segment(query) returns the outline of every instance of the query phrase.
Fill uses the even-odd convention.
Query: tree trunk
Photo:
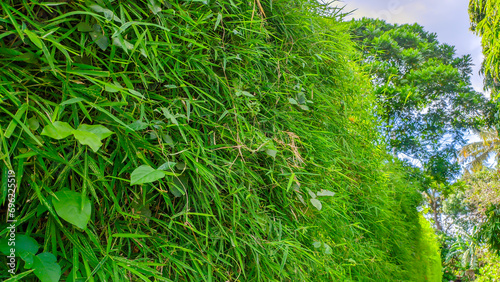
[[[439,212],[439,196],[436,196],[437,192],[436,190],[430,189],[431,190],[427,193],[426,193],[429,199],[430,208],[431,208],[436,227],[437,231],[443,232],[443,229],[441,224],[441,220]]]
[[[432,207],[433,215],[437,230],[442,232],[443,230],[440,222],[440,218],[437,209],[437,202],[434,202],[432,205]]]

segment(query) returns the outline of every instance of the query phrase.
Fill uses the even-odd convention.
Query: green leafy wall
[[[116,1],[43,3],[10,0],[1,2],[0,79],[0,146],[4,172],[15,170],[18,189],[17,234],[30,244],[19,256],[18,277],[41,277],[47,281],[94,277],[95,281],[393,281],[409,280],[417,241],[415,236],[419,220],[416,208],[421,199],[413,184],[383,149],[372,111],[375,102],[366,78],[358,72],[354,59],[357,55],[338,9],[307,1]],[[2,255],[0,266],[2,279],[8,277]],[[52,273],[42,272],[40,264],[51,264]],[[2,224],[0,234],[5,239],[9,232]],[[1,199],[5,204],[7,189],[3,185]],[[29,266],[30,258],[34,258],[41,263]]]
[[[418,240],[412,269],[412,281],[442,281],[442,270],[441,253],[436,234],[429,221],[420,214],[419,217],[420,228],[417,236]]]

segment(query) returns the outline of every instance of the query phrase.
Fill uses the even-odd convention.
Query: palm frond
[[[466,169],[470,169],[474,171],[480,170],[483,166],[484,163],[492,154],[494,151],[496,154],[496,158],[498,158],[500,152],[497,150],[500,146],[500,139],[496,130],[485,129],[477,133],[483,140],[471,143],[464,146],[459,150],[458,159],[459,163],[465,164]]]

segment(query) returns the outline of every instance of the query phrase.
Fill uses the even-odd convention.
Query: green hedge
[[[439,245],[436,234],[429,221],[420,214],[419,216],[420,228],[417,236],[418,240],[416,251],[413,264],[413,281],[442,281],[442,269],[441,254]]]
[[[353,58],[357,57],[338,9],[308,1],[238,1],[167,1],[34,2],[7,0],[1,2],[0,91],[1,158],[6,168],[15,171],[18,188],[17,235],[27,242],[18,259],[17,277],[43,277],[48,281],[84,279],[106,281],[394,281],[411,279],[419,218],[415,207],[420,203],[420,194],[381,147],[372,110],[375,102],[366,78],[359,73]],[[3,256],[0,265],[2,279],[9,277]],[[0,235],[5,239],[9,230],[2,226]],[[2,189],[2,202],[7,202],[5,185]],[[41,265],[51,265],[51,271],[43,271]],[[34,258],[34,265],[24,263]]]

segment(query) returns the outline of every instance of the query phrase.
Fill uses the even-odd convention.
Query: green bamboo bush
[[[12,277],[3,255],[0,260],[1,279],[28,281],[37,277],[42,281],[411,281],[419,232],[417,207],[421,198],[398,164],[383,151],[372,110],[375,102],[366,78],[356,69],[356,53],[336,4],[325,5],[304,0],[110,1],[35,1],[5,0],[0,2],[0,98],[0,157],[3,163],[2,214],[6,214],[8,170],[14,170],[18,186],[16,220],[18,264]],[[9,230],[2,223],[0,249],[3,253]]]

